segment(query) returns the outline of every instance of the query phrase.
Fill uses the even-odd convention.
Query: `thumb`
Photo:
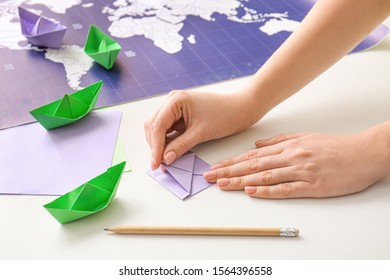
[[[181,156],[200,142],[195,135],[195,134],[190,131],[186,131],[185,133],[179,136],[170,142],[166,147],[164,151],[163,158],[163,162],[168,165],[169,165],[174,161]]]

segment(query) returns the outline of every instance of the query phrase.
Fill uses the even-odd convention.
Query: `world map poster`
[[[314,4],[314,0],[146,0],[101,0],[95,1],[83,0],[52,1],[48,0],[0,0],[0,130],[34,121],[29,111],[100,80],[105,82],[96,107],[107,106],[167,93],[174,89],[185,89],[254,74],[297,27]],[[18,11],[19,6],[68,27],[60,49],[40,48],[30,44],[21,32]],[[96,25],[120,44],[122,49],[112,69],[108,70],[93,61],[83,50],[90,24]],[[380,26],[353,50],[363,50],[380,42],[388,31],[386,27]]]

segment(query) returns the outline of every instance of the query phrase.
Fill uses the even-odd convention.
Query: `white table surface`
[[[146,174],[150,160],[150,150],[144,138],[143,123],[166,99],[166,95],[111,107],[104,110],[119,110],[123,112],[121,127],[119,135],[133,170],[123,175],[116,197],[107,209],[84,219],[61,226],[42,206],[54,197],[0,195],[0,259],[201,259],[318,259],[390,259],[390,177],[360,193],[338,198],[274,200],[253,199],[240,192],[224,192],[214,186],[184,202],[178,199]],[[368,51],[347,56],[308,86],[275,108],[257,124],[238,135],[200,145],[194,149],[201,158],[212,164],[222,159],[237,155],[254,147],[255,140],[288,132],[314,131],[328,133],[353,133],[390,119],[390,34],[381,44]],[[272,227],[298,227],[301,233],[299,238],[259,237],[142,236],[126,236],[107,233],[103,228],[121,225],[152,225]],[[247,82],[248,78],[241,79],[200,87],[195,90],[225,93],[239,88]]]

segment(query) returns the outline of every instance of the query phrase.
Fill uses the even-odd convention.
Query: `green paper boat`
[[[84,52],[92,58],[99,64],[108,69],[112,68],[117,57],[122,47],[114,40],[100,29],[94,25],[91,25],[89,31],[87,38],[85,43]]]
[[[48,130],[70,124],[79,120],[93,110],[96,104],[103,82],[99,81],[87,87],[72,94],[66,94],[63,98],[35,109],[30,112],[38,122]]]
[[[125,166],[126,162],[122,162],[110,168],[105,172],[71,191],[61,196],[44,206],[50,213],[55,218],[62,224],[68,223],[75,220],[88,216],[104,209],[105,209],[115,196],[118,185]]]

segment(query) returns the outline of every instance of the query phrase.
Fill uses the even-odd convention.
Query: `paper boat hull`
[[[76,120],[71,119],[67,119],[50,116],[43,114],[38,111],[32,111],[30,112],[37,121],[44,127],[48,130],[67,125],[72,123],[76,121]]]
[[[35,36],[32,36],[26,35],[26,37],[31,44],[41,47],[53,48],[57,49],[61,47],[64,35],[65,35],[66,29],[62,29],[64,30],[59,30],[54,32]]]
[[[118,50],[113,50],[109,52],[101,53],[95,53],[87,54],[93,59],[99,64],[108,70],[112,68],[118,55],[120,51],[120,49],[116,49]]]
[[[112,68],[119,53],[121,49],[121,47],[117,42],[104,32],[100,29],[94,25],[91,25],[88,34],[85,44],[84,48],[84,52],[102,66],[107,69],[111,69]],[[104,40],[104,47],[105,48],[101,49],[101,44]]]
[[[44,206],[47,210],[56,220],[62,224],[68,223],[88,216],[106,208],[115,196],[126,162],[122,162],[110,168],[105,172],[73,190],[61,196]]]
[[[42,106],[31,111],[30,112],[33,117],[44,127],[49,130],[55,128],[70,124],[79,120],[93,110],[96,105],[103,82],[100,81],[85,88],[67,96],[65,95],[63,98]],[[60,104],[67,98],[66,104]],[[66,110],[69,111],[67,116]]]
[[[46,208],[48,211],[59,223],[64,224],[83,218],[88,216],[94,213],[95,212],[89,211],[79,211],[69,210],[50,208]]]

